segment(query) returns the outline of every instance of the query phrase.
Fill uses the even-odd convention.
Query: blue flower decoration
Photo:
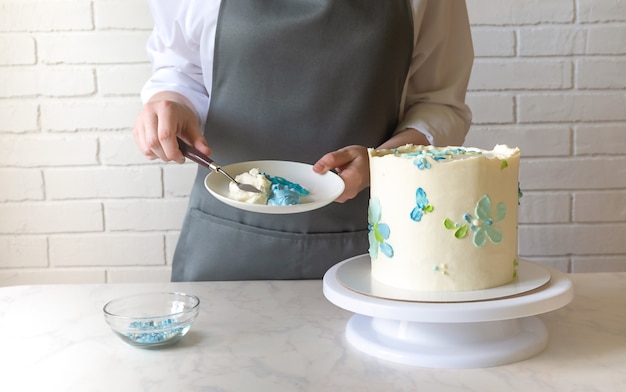
[[[444,221],[444,226],[450,230],[454,230],[454,236],[459,239],[465,238],[470,230],[474,233],[473,242],[476,247],[482,247],[488,239],[495,243],[501,242],[503,237],[502,230],[493,224],[504,220],[506,213],[506,206],[502,203],[498,204],[492,216],[491,211],[492,207],[490,198],[485,194],[477,204],[475,211],[476,218],[470,214],[464,214],[463,218],[466,224],[462,224],[456,223],[447,218]]]
[[[371,259],[377,259],[379,251],[389,258],[393,257],[394,252],[392,246],[386,242],[390,235],[390,227],[385,223],[380,223],[381,215],[382,215],[380,202],[377,198],[370,199],[368,211],[368,226],[369,252]]]
[[[431,164],[428,162],[427,158],[423,157],[419,157],[413,161],[413,164],[420,170],[429,169],[431,168]]]
[[[495,243],[501,242],[503,237],[502,230],[494,225],[494,224],[504,220],[506,213],[506,207],[503,203],[499,203],[496,207],[492,217],[492,204],[489,196],[484,195],[477,204],[475,211],[475,217],[470,214],[465,214],[463,218],[469,225],[470,230],[474,231],[473,242],[476,247],[482,247],[488,239]]]
[[[432,212],[435,208],[429,204],[429,201],[425,192],[420,186],[416,191],[416,205],[411,212],[410,216],[413,221],[419,222],[422,218],[425,213]]]

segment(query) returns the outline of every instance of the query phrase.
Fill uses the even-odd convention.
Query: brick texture
[[[0,76],[0,98],[13,98],[42,96],[61,97],[81,96],[90,95],[95,92],[94,77],[92,69],[50,67],[44,70],[40,70],[35,67],[20,67],[5,70]]]
[[[8,36],[8,34],[0,37],[0,66],[9,65],[31,65],[36,63],[36,57],[35,42],[34,38],[30,36],[13,34]]]
[[[165,265],[163,235],[157,234],[126,234],[98,233],[87,235],[73,235],[53,236],[50,240],[50,248],[49,252],[50,264],[54,267],[60,266],[67,267],[80,267],[97,266],[101,267],[116,266]]]
[[[38,104],[33,101],[5,100],[0,99],[0,123],[0,137],[4,134],[13,132],[15,133],[36,132],[39,128],[38,124],[39,108]]]
[[[98,201],[90,201],[86,202],[48,202],[4,203],[0,205],[0,236],[20,234],[26,236],[30,234],[74,233],[102,231],[104,226],[103,219],[102,204]]]
[[[173,255],[196,169],[196,164],[178,165],[146,160],[135,147],[131,132],[137,114],[141,109],[138,93],[151,71],[144,47],[153,23],[145,0],[2,0],[0,14],[0,285],[52,283],[151,282],[168,280]],[[569,272],[626,271],[626,50],[626,0],[467,0],[476,57],[467,100],[473,111],[473,125],[465,145],[487,148],[502,142],[522,149],[520,224],[520,256]]]

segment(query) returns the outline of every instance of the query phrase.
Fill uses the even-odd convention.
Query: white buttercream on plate
[[[229,187],[229,198],[238,201],[255,204],[266,204],[271,191],[271,182],[267,179],[265,175],[261,174],[257,168],[253,168],[246,172],[240,174],[235,177],[236,181],[242,184],[249,184],[257,188],[261,192],[257,193],[244,191],[238,188],[237,184],[230,182]]]

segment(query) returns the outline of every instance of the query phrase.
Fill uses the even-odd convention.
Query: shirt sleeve
[[[409,128],[416,129],[426,135],[430,143],[437,146],[462,145],[470,126],[472,117],[470,109],[465,103],[465,97],[474,58],[470,27],[465,2],[460,0],[438,0],[436,1],[413,1],[415,36],[415,46],[407,80],[402,104],[403,112],[396,132]]]
[[[209,104],[209,97],[203,73],[199,36],[189,25],[188,10],[186,9],[188,1],[150,0],[149,2],[154,24],[153,30],[147,43],[147,52],[152,65],[152,75],[141,91],[141,100],[145,103],[155,94],[162,91],[173,91],[185,96],[192,104],[200,123],[204,123]]]

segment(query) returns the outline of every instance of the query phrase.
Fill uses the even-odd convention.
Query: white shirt
[[[414,45],[412,61],[404,87],[397,131],[412,127],[426,135],[431,144],[439,146],[462,145],[471,122],[471,113],[464,100],[473,61],[473,47],[465,2],[461,0],[411,0],[414,30]],[[141,96],[144,103],[159,91],[174,91],[188,98],[193,106],[203,129],[210,102],[214,44],[220,0],[148,0],[154,21],[154,28],[147,45],[148,53],[153,66],[153,74],[142,90]]]

